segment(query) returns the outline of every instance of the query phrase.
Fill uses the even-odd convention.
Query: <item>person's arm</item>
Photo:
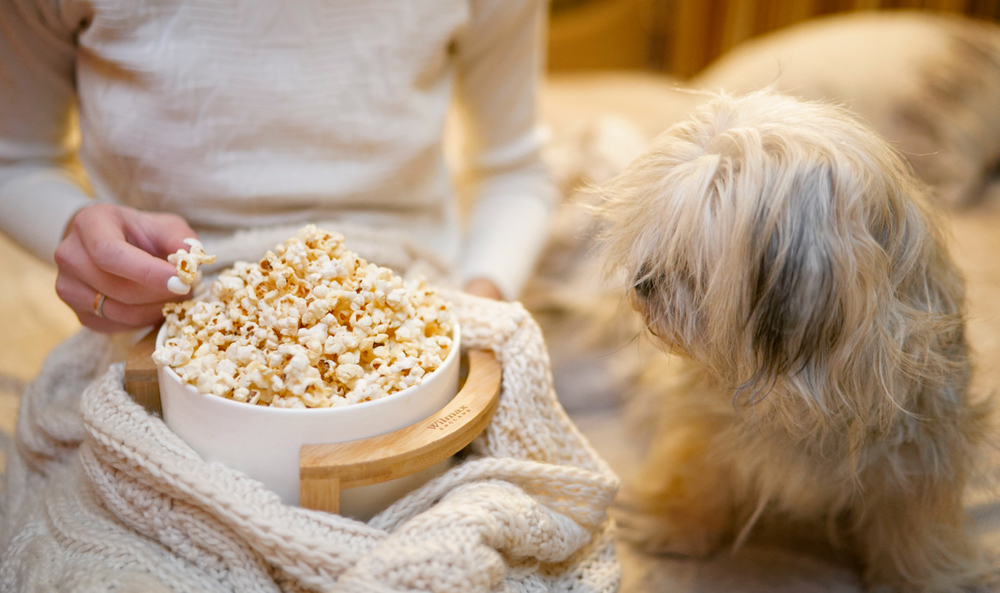
[[[52,262],[54,252],[72,215],[91,202],[84,190],[63,167],[74,151],[71,135],[71,121],[75,98],[75,34],[80,27],[83,16],[76,17],[60,12],[60,3],[50,0],[7,0],[0,3],[0,147],[0,229],[17,243],[44,261]]]
[[[75,79],[76,37],[88,15],[71,13],[67,7],[76,5],[52,0],[5,0],[0,5],[0,224],[1,231],[37,256],[58,266],[56,291],[87,328],[108,332],[147,326],[161,319],[162,303],[178,297],[166,287],[176,268],[165,260],[166,255],[186,246],[182,239],[196,236],[183,219],[174,215],[142,212],[108,204],[95,204],[63,166],[76,150],[71,139],[71,121],[76,95]]]
[[[460,271],[463,280],[469,286],[494,284],[505,299],[516,299],[532,271],[548,235],[550,219],[557,197],[556,189],[541,158],[542,138],[537,117],[537,98],[544,59],[544,43],[547,3],[533,0],[472,0],[470,24],[456,43],[458,66],[458,97],[464,110],[471,157],[469,164],[477,181]]]

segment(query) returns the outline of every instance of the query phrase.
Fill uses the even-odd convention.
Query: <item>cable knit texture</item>
[[[501,400],[489,426],[473,445],[474,456],[401,499],[366,524],[332,514],[283,505],[277,495],[237,471],[201,459],[157,418],[148,414],[123,391],[123,363],[118,362],[131,344],[128,336],[108,337],[83,331],[56,348],[24,396],[15,448],[8,456],[7,486],[3,498],[1,589],[5,591],[365,591],[615,591],[620,581],[610,522],[605,514],[618,480],[564,413],[552,388],[548,356],[538,326],[522,306],[446,292],[456,307],[467,346],[494,350],[503,366]]]

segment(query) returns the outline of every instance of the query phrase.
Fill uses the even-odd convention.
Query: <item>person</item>
[[[180,298],[167,287],[176,270],[164,257],[185,246],[183,239],[222,240],[253,228],[291,234],[304,223],[357,224],[403,232],[444,262],[469,292],[500,298],[516,299],[543,246],[556,192],[540,156],[542,140],[536,112],[547,5],[539,0],[347,1],[281,2],[164,0],[7,0],[0,9],[0,229],[28,250],[58,267],[56,290],[85,326],[101,332],[117,332],[157,323],[164,302]],[[464,226],[457,194],[443,149],[443,125],[453,97],[464,115],[468,165],[476,180],[468,223]],[[71,176],[74,158],[83,165],[86,184]]]

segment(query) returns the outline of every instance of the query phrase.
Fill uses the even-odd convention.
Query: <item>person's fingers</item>
[[[178,299],[178,294],[168,289],[168,283],[176,273],[176,267],[165,260],[165,256],[187,246],[183,239],[196,237],[184,220],[177,216],[142,212],[132,209],[96,203],[78,212],[68,226],[55,255],[59,270],[55,288],[62,300],[70,306],[84,325],[97,331],[114,332],[151,325],[162,320],[162,307],[165,302]],[[100,313],[95,309],[100,304]]]
[[[123,326],[135,328],[151,325],[159,322],[162,318],[163,304],[127,305],[106,297],[101,305],[100,310],[103,319]],[[96,317],[96,310],[93,304],[92,311]]]
[[[55,260],[59,269],[59,274],[81,282],[84,286],[99,291],[127,304],[139,304],[160,303],[177,297],[161,288],[149,286],[116,276],[100,268],[91,258],[83,244],[80,233],[71,232],[56,249]],[[66,301],[72,308],[77,309],[75,302]]]
[[[84,321],[84,316],[88,314],[87,294],[94,294],[84,283],[61,268],[55,283],[55,290],[60,299],[70,307],[84,325],[91,327]]]
[[[108,205],[99,204],[84,209],[74,218],[72,232],[77,233],[84,248],[94,265],[106,273],[144,285],[159,291],[161,300],[168,300],[173,296],[166,288],[169,278],[175,274],[175,267],[164,259],[159,258],[128,242],[126,235],[126,217],[132,217],[134,212]]]
[[[182,217],[176,215],[164,213],[151,213],[127,210],[123,213],[126,222],[125,231],[127,240],[132,244],[149,253],[159,257],[164,258],[180,249],[191,249],[183,240],[198,237]]]
[[[56,291],[60,298],[72,308],[83,325],[96,331],[107,332],[127,330],[152,325],[162,320],[162,303],[139,305],[130,305],[116,301],[106,296],[101,300],[101,294],[77,279],[67,274],[60,274],[56,281]]]
[[[77,314],[77,316],[82,325],[94,331],[105,333],[114,333],[133,330],[154,325],[159,322],[159,318],[148,323],[141,323],[132,325],[119,323],[111,319],[99,317],[92,313]]]

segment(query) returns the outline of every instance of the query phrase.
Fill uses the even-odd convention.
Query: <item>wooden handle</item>
[[[380,436],[339,443],[304,445],[300,452],[300,506],[335,513],[339,511],[339,494],[342,489],[374,484],[402,477],[435,465],[461,450],[485,429],[497,405],[500,391],[501,365],[490,351],[468,350],[469,374],[462,388],[447,406],[427,419],[405,428]]]
[[[136,344],[129,353],[125,364],[124,389],[132,396],[133,400],[141,405],[150,413],[156,415],[162,415],[158,379],[157,368],[152,358],[159,326],[153,329]]]

